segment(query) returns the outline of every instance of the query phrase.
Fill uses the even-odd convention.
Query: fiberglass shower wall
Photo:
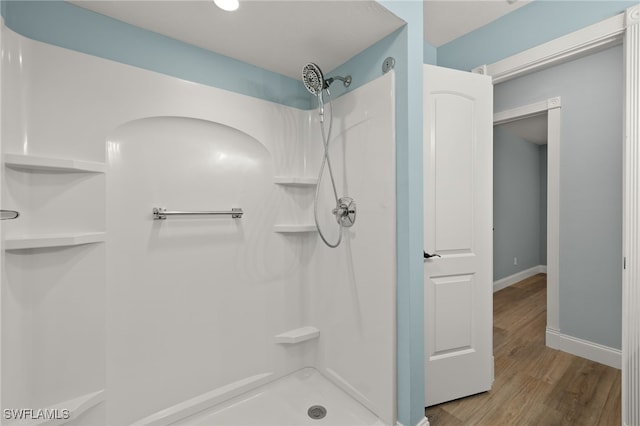
[[[336,100],[333,159],[346,186],[340,191],[357,199],[361,214],[339,249],[332,251],[318,244],[311,213],[319,149],[316,114],[201,85],[27,39],[3,27],[4,60],[3,67],[3,203],[10,202],[22,211],[21,221],[4,225],[5,250],[2,284],[2,408],[61,406],[75,400],[87,411],[72,424],[128,424],[196,396],[218,390],[217,401],[309,366],[316,368],[388,423],[394,423],[395,385],[395,175],[392,74],[381,78]],[[226,210],[237,206],[245,211],[241,220],[228,217],[152,220],[153,206],[176,210]],[[308,326],[317,328],[319,335],[299,343],[287,343],[286,335]],[[322,209],[331,210],[334,205],[322,199]]]
[[[310,297],[310,316],[327,338],[319,338],[316,365],[321,372],[374,412],[388,424],[393,422],[395,414],[396,257],[395,134],[395,102],[394,73],[389,73],[333,101],[328,108],[333,108],[333,123],[329,151],[336,182],[338,197],[352,197],[358,207],[354,227],[344,228],[340,247],[331,250],[317,236],[312,240],[313,250],[309,267]],[[335,217],[331,213],[335,203],[328,173],[325,171],[320,190],[318,215],[321,228],[330,242],[337,241],[338,230]],[[311,169],[318,170],[323,152],[318,113],[311,111],[311,155],[316,165]]]

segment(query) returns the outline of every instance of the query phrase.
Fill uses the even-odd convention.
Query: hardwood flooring
[[[495,379],[492,391],[427,408],[426,413],[431,426],[492,425],[562,425],[621,426],[621,375],[619,370],[556,350],[545,347],[546,307],[546,274],[539,274],[494,293],[494,337]]]

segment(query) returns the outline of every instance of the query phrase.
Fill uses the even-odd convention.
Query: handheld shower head
[[[312,63],[308,63],[303,67],[302,72],[302,80],[306,88],[310,93],[315,95],[319,95],[324,88],[325,81],[321,70],[316,64]]]
[[[336,80],[341,80],[346,88],[351,84],[352,79],[350,75],[346,76],[347,77],[336,76],[325,79],[323,74],[317,64],[309,63],[302,68],[302,80],[307,90],[312,94],[317,96],[321,94],[322,90],[326,89]]]

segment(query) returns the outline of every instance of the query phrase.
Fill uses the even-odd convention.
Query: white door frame
[[[547,132],[548,155],[547,180],[547,320],[547,336],[549,336],[549,330],[559,332],[559,204],[559,192],[561,125],[561,97],[555,97],[543,101],[495,113],[493,117],[494,126],[511,122],[537,115],[546,114],[548,119]],[[548,337],[546,346],[552,346],[549,341]]]
[[[3,143],[2,136],[2,87],[2,61],[0,61],[0,156],[3,156],[2,143]],[[2,268],[4,261],[3,241],[2,225],[0,220],[0,258],[0,278],[4,275]],[[0,51],[3,51],[3,44],[4,20],[2,16],[0,16]],[[2,383],[2,345],[2,339],[0,338],[0,383]],[[1,196],[2,190],[1,190],[3,182],[2,181],[3,177],[0,171],[0,206],[2,206],[2,201]],[[0,314],[1,312],[1,307],[2,299],[0,290]],[[0,401],[2,401],[2,392],[1,390],[2,386],[0,386]],[[1,329],[0,331],[0,335],[1,337]]]
[[[640,172],[640,127],[637,120],[640,115],[640,33],[640,6],[636,5],[618,15],[497,62],[476,68],[472,71],[492,76],[495,84],[518,77],[589,54],[620,43],[624,44],[625,100],[624,142],[623,203],[623,246],[624,266],[622,284],[622,419],[624,425],[640,425],[640,401],[636,400],[640,392],[640,310]]]

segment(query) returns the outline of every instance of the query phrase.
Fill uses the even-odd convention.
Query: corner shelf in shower
[[[90,161],[62,158],[43,157],[23,154],[4,154],[4,162],[7,167],[14,169],[26,171],[73,172],[104,173],[106,170],[106,164],[104,163]]]
[[[305,186],[309,187],[316,186],[317,179],[313,177],[304,177],[282,176],[274,177],[274,183],[276,184],[288,186]]]
[[[286,225],[283,224],[279,225],[274,225],[273,232],[280,233],[305,233],[316,232],[316,226],[313,224],[296,224]]]
[[[275,336],[275,342],[279,344],[295,344],[314,339],[318,338],[320,334],[320,330],[315,327],[309,326],[297,328]]]
[[[40,248],[75,246],[94,243],[105,242],[105,232],[91,232],[89,233],[73,233],[55,234],[33,235],[26,235],[18,237],[8,238],[3,242],[4,250],[20,250]]]

